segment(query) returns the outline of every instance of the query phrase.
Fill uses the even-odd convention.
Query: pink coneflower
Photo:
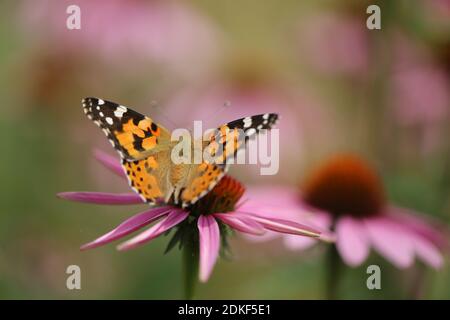
[[[369,65],[369,46],[368,31],[362,19],[358,16],[356,17],[350,14],[322,13],[305,21],[301,26],[299,37],[300,54],[300,58],[310,63],[314,68],[323,73],[330,74],[340,74],[352,76],[359,76],[366,73]]]
[[[284,193],[286,212],[285,218],[294,219],[295,215],[304,218],[309,215],[311,225],[321,228],[329,228],[334,229],[336,236],[336,248],[343,261],[350,266],[357,266],[362,264],[368,257],[371,247],[397,267],[402,269],[412,266],[415,256],[434,269],[442,266],[443,260],[440,250],[448,245],[447,240],[442,232],[437,228],[433,226],[431,221],[408,209],[398,207],[387,202],[381,182],[378,176],[365,161],[355,155],[340,155],[332,158],[314,171],[306,181],[301,193],[291,190],[273,190],[277,194]],[[289,236],[284,236],[285,245],[292,249],[305,249],[315,244],[315,240],[300,238],[296,239]]]
[[[396,44],[394,48],[393,72],[390,77],[387,100],[395,123],[408,133],[413,145],[417,145],[424,154],[433,152],[446,145],[446,139],[442,139],[446,133],[448,123],[450,99],[449,86],[450,88],[450,78],[445,64],[441,64],[430,57],[430,52],[402,34],[396,34]]]
[[[209,193],[190,208],[182,209],[170,204],[163,204],[134,215],[106,234],[82,246],[82,250],[95,248],[122,238],[154,222],[155,224],[143,232],[120,244],[117,248],[121,250],[128,250],[139,246],[167,232],[171,229],[176,229],[175,234],[169,244],[170,249],[177,244],[184,246],[198,244],[192,255],[192,259],[196,257],[196,250],[199,254],[199,279],[203,282],[207,281],[217,260],[222,243],[226,243],[227,234],[232,230],[254,235],[261,235],[267,230],[278,233],[320,238],[320,234],[318,230],[293,221],[276,218],[277,212],[273,212],[271,216],[258,213],[258,199],[249,198],[241,201],[245,190],[241,183],[226,175]],[[88,192],[66,192],[57,195],[62,198],[80,202],[115,205],[122,205],[143,203],[141,198],[136,194],[119,194]],[[116,173],[125,178],[122,167],[116,159],[98,151],[97,157],[104,165]]]

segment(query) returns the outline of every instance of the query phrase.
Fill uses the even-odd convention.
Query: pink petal
[[[201,215],[198,220],[198,224],[200,247],[200,263],[199,278],[201,282],[206,282],[211,274],[218,257],[220,246],[220,233],[218,224],[213,216],[207,216]]]
[[[94,157],[106,167],[119,176],[126,178],[126,175],[124,170],[120,162],[120,160],[100,150],[96,149],[95,151],[94,149]]]
[[[143,232],[129,240],[119,245],[117,248],[122,251],[131,249],[143,244],[157,237],[181,222],[188,217],[188,212],[180,209],[175,209],[170,212],[164,219],[153,226],[147,230]]]
[[[283,242],[288,249],[293,250],[306,250],[318,242],[314,239],[309,237],[300,237],[296,235],[286,234],[283,237]]]
[[[252,213],[239,211],[235,213],[250,217],[255,221],[264,226],[266,229],[274,231],[283,233],[300,235],[318,238],[320,236],[321,232],[308,226],[296,222],[270,217],[265,217],[257,215]]]
[[[441,267],[443,263],[443,259],[437,247],[443,248],[447,247],[448,241],[440,230],[431,226],[431,224],[439,225],[431,217],[427,217],[414,212],[408,209],[390,206],[387,210],[387,213],[392,220],[394,220],[397,224],[401,224],[405,229],[407,229],[414,246],[417,256],[430,266],[437,269]]]
[[[421,235],[426,238],[432,242],[437,246],[441,248],[445,248],[449,246],[448,236],[448,230],[444,230],[443,225],[436,220],[429,216],[426,216],[405,208],[391,206],[386,209],[386,214],[400,223],[406,226],[412,230],[416,233]]]
[[[422,237],[416,235],[412,235],[412,239],[417,256],[427,264],[436,269],[442,268],[443,263],[443,258],[441,254],[437,248],[429,241]]]
[[[370,249],[370,244],[366,234],[366,229],[364,223],[361,221],[348,216],[346,216],[341,218],[337,221],[336,228],[337,239],[336,244],[338,250],[345,263],[353,267],[360,265],[368,256]]]
[[[256,212],[260,216],[265,216],[272,217],[275,211],[277,218],[291,220],[297,220],[310,214],[310,212],[303,211],[299,206],[292,206],[287,204],[283,205],[263,204],[257,203],[251,199],[237,206],[237,210],[244,212]]]
[[[226,224],[235,229],[242,232],[255,235],[261,235],[265,233],[265,229],[262,225],[247,217],[243,216],[234,215],[232,212],[231,214],[225,213],[217,213],[213,216],[219,219]]]
[[[123,194],[104,193],[98,192],[64,192],[56,194],[59,197],[68,200],[80,202],[107,205],[121,205],[138,204],[142,204],[143,200],[136,194],[129,193]]]
[[[375,249],[398,268],[406,268],[412,265],[414,256],[414,246],[410,239],[402,227],[387,217],[377,217],[364,220],[370,241]]]
[[[86,244],[81,247],[81,250],[91,249],[111,242],[118,239],[123,237],[135,231],[144,226],[149,224],[159,218],[169,213],[173,208],[165,206],[165,207],[154,208],[144,212],[135,215],[129,218],[123,222],[113,230],[91,242]]]
[[[277,218],[297,221],[301,219],[305,221],[317,216],[329,216],[326,212],[310,206],[303,201],[298,191],[292,188],[280,187],[276,187],[272,188],[268,187],[259,187],[249,190],[245,193],[246,199],[237,204],[238,211],[251,212],[257,212],[259,216],[267,216],[271,217],[275,211],[277,216]],[[325,230],[330,226],[326,226]]]

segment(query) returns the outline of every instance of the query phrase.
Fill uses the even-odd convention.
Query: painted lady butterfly
[[[152,121],[152,119],[121,105],[97,98],[88,97],[82,100],[83,109],[88,118],[100,127],[108,138],[113,146],[119,153],[122,159],[122,165],[127,175],[131,188],[140,195],[142,199],[148,203],[153,204],[162,199],[167,202],[181,203],[183,207],[189,206],[208,193],[220,180],[228,170],[227,159],[235,155],[238,150],[245,146],[245,142],[260,130],[272,128],[278,118],[277,114],[270,113],[248,117],[233,121],[221,126],[203,143],[203,147],[211,154],[213,161],[205,161],[198,164],[174,164],[171,159],[171,151],[177,142],[171,141],[171,135],[168,130]],[[236,135],[228,135],[231,130]]]

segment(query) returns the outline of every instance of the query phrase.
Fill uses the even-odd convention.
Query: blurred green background
[[[180,107],[194,118],[213,118],[225,101],[231,101],[231,111],[225,111],[213,120],[216,124],[232,120],[234,107],[248,114],[259,110],[258,106],[242,107],[237,101],[248,92],[259,97],[283,116],[279,129],[290,133],[288,139],[282,140],[280,174],[274,177],[259,177],[242,168],[231,170],[245,183],[277,183],[297,185],[312,164],[335,151],[352,151],[366,156],[381,172],[390,199],[395,203],[433,215],[448,223],[450,219],[450,100],[449,96],[450,48],[450,1],[320,1],[276,0],[208,1],[92,1],[2,1],[0,5],[0,94],[1,98],[0,133],[2,142],[0,165],[0,299],[99,298],[175,299],[182,297],[181,258],[176,250],[163,255],[168,238],[162,237],[143,247],[126,253],[116,252],[114,244],[86,252],[79,252],[79,246],[110,230],[126,217],[143,210],[144,206],[106,207],[65,202],[54,196],[60,191],[83,190],[112,192],[127,191],[127,186],[92,159],[92,148],[113,152],[102,133],[84,117],[80,103],[82,96],[98,96],[122,103],[150,115],[169,127],[191,120],[177,115]],[[324,247],[318,246],[306,252],[290,252],[277,241],[263,244],[248,243],[238,236],[232,240],[233,256],[231,260],[220,260],[209,282],[199,286],[196,299],[324,299]],[[373,252],[370,259],[359,268],[346,268],[339,293],[341,298],[374,299],[411,298],[417,274],[425,278],[421,298],[450,299],[450,269],[447,263],[441,271],[423,270],[419,264],[405,272],[398,270]],[[383,269],[382,290],[369,291],[366,287],[366,266],[377,263]],[[382,30],[366,29],[366,7],[374,2],[382,8]],[[73,264],[80,265],[82,272],[82,291],[66,289],[66,267]],[[81,30],[67,30],[65,8],[72,3],[81,7]]]

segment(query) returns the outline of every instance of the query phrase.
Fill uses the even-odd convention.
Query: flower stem
[[[338,293],[339,282],[339,278],[341,273],[341,263],[339,255],[337,249],[335,245],[330,245],[328,249],[328,253],[326,257],[327,258],[326,265],[326,298],[329,300],[333,300],[337,299]]]
[[[416,266],[415,265],[414,275],[412,279],[411,284],[409,291],[409,295],[408,299],[414,300],[418,300],[423,299],[425,288],[425,283],[427,270],[425,266],[425,265],[421,264],[421,263]]]
[[[326,267],[325,271],[326,273],[325,277],[326,281],[326,287],[325,289],[326,299],[333,300],[337,299],[338,293],[339,282],[339,278],[341,274],[342,269],[340,257],[335,244],[330,244],[328,250],[326,257]],[[330,230],[335,231],[337,220],[337,214],[335,214],[333,218],[330,226]]]
[[[189,300],[193,299],[197,282],[198,274],[199,252],[198,246],[196,241],[185,241],[183,245],[182,255],[183,265],[184,294],[184,298]]]

